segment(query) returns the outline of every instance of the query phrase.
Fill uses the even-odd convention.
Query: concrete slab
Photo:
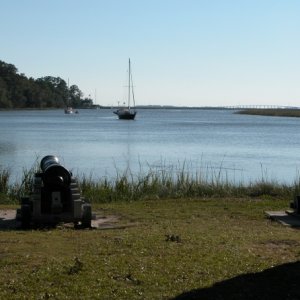
[[[286,211],[266,211],[265,213],[267,217],[271,218],[270,219],[278,222],[285,226],[294,227],[300,227],[300,215],[296,215],[292,212]]]

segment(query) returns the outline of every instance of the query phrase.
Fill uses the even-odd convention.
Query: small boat
[[[69,106],[71,103],[69,87],[69,80],[68,78],[67,89],[68,89],[67,96],[67,102],[66,106],[67,105],[65,109],[64,108],[64,113],[67,114],[75,114],[73,113],[77,114],[79,113],[78,110],[74,110],[71,106]]]
[[[73,114],[74,112],[73,108],[71,107],[66,107],[64,111],[66,115],[67,114]]]
[[[113,112],[118,116],[119,119],[128,120],[134,120],[137,112],[134,108],[135,106],[135,100],[134,95],[132,78],[131,69],[131,63],[129,58],[128,85],[128,92],[127,107],[120,108]],[[133,108],[131,108],[130,104],[131,100],[131,96],[134,104]]]
[[[78,114],[79,113],[78,110],[75,110],[71,107],[66,107],[64,111],[66,115],[67,114],[75,114],[73,113]]]

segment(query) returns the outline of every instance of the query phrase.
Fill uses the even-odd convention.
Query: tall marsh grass
[[[100,203],[116,201],[132,201],[142,199],[165,199],[170,198],[181,199],[207,197],[266,197],[291,198],[300,193],[300,178],[290,185],[280,183],[262,178],[254,182],[246,183],[230,181],[226,175],[226,171],[221,169],[215,172],[207,170],[203,173],[193,174],[187,171],[184,165],[180,168],[165,168],[153,169],[149,167],[144,173],[141,169],[138,174],[134,174],[128,169],[122,173],[116,172],[115,178],[110,178],[104,177],[97,180],[91,175],[78,175],[78,180],[84,197],[94,203]],[[0,204],[18,203],[21,196],[30,194],[31,190],[34,173],[39,169],[36,163],[31,169],[23,169],[21,182],[10,184],[10,171],[0,167]]]
[[[0,204],[14,204],[19,203],[20,198],[25,195],[29,195],[32,189],[32,184],[34,176],[38,169],[38,165],[36,162],[31,168],[27,169],[28,168],[23,168],[22,172],[21,181],[11,183],[11,173],[9,169],[0,167]]]
[[[85,175],[79,176],[82,191],[85,196],[93,202],[97,203],[124,200],[129,201],[144,199],[165,199],[170,198],[181,199],[207,197],[266,197],[291,198],[300,191],[300,179],[295,181],[292,185],[282,184],[272,180],[268,181],[264,177],[254,182],[246,183],[230,181],[227,176],[223,174],[225,171],[219,170],[215,172],[210,171],[210,175],[206,173],[202,174],[193,174],[185,170],[184,165],[181,169],[177,170],[165,168],[159,170],[150,168],[145,172],[141,172],[138,174],[132,174],[129,169],[122,173],[118,173],[114,179],[103,178],[95,181],[90,174],[89,178]]]

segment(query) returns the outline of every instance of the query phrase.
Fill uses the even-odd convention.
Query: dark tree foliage
[[[92,99],[88,98],[83,98],[83,94],[77,85],[68,86],[64,80],[59,77],[46,76],[35,80],[34,78],[27,78],[23,73],[19,74],[17,68],[13,65],[0,60],[0,109],[3,108],[62,108],[68,106],[76,108],[84,107],[85,108],[91,107],[93,103]]]

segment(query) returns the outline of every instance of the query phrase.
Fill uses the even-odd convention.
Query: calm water
[[[220,170],[223,177],[236,182],[265,179],[274,179],[282,182],[291,183],[297,178],[300,167],[300,118],[281,118],[239,115],[225,110],[140,110],[135,121],[126,121],[118,120],[111,110],[80,110],[78,115],[65,115],[62,110],[40,111],[0,111],[0,166],[11,168],[14,178],[19,178],[23,168],[28,168],[33,165],[37,157],[41,158],[45,155],[56,154],[66,167],[72,169],[73,173],[91,175],[96,179],[105,176],[112,178],[118,173],[122,173],[129,167],[133,174],[152,169],[162,168],[174,170],[185,165],[186,170],[205,176],[218,176]]]

